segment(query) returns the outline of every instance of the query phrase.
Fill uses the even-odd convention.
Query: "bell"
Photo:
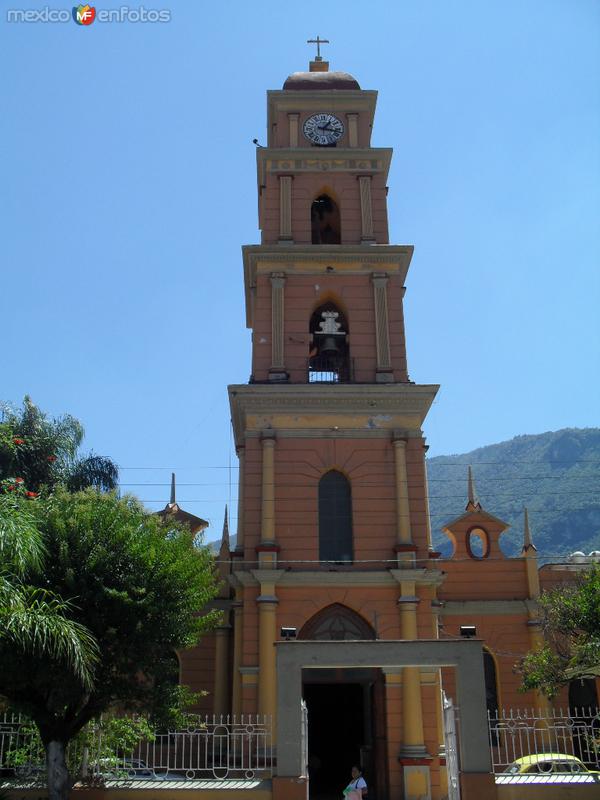
[[[323,342],[320,348],[320,354],[331,356],[340,354],[340,349],[338,345],[337,337],[330,335],[323,338]]]

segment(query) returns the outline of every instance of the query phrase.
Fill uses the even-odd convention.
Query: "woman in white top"
[[[360,766],[354,765],[352,768],[351,773],[352,779],[346,788],[343,793],[346,800],[358,800],[358,798],[366,798],[368,790],[366,781],[362,776],[362,770]]]

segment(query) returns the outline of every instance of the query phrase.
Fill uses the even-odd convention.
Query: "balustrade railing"
[[[259,779],[272,777],[273,753],[270,717],[246,715],[238,717],[189,715],[185,728],[174,730],[156,730],[150,738],[141,739],[126,751],[111,745],[101,723],[91,724],[83,737],[73,740],[67,751],[67,761],[72,778],[101,782],[109,780],[180,781],[199,779]],[[35,726],[26,718],[13,714],[6,714],[0,718],[0,779],[20,781],[43,781],[45,777],[45,763],[44,750]]]
[[[600,770],[600,715],[595,707],[564,710],[560,709],[544,712],[540,709],[505,709],[492,714],[488,713],[492,766],[494,774],[519,775],[546,775],[583,774]]]

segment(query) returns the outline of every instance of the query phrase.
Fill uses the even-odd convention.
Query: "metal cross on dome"
[[[322,39],[317,35],[316,39],[308,40],[307,39],[307,43],[311,44],[313,43],[317,45],[317,52],[316,61],[321,61],[322,59],[320,52],[320,44],[330,43],[329,40]]]

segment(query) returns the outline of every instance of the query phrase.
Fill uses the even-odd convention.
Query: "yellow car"
[[[600,775],[600,771],[588,769],[586,765],[578,758],[572,755],[557,753],[542,753],[522,757],[514,761],[505,769],[503,774],[540,774],[544,775],[557,774],[584,774]]]

